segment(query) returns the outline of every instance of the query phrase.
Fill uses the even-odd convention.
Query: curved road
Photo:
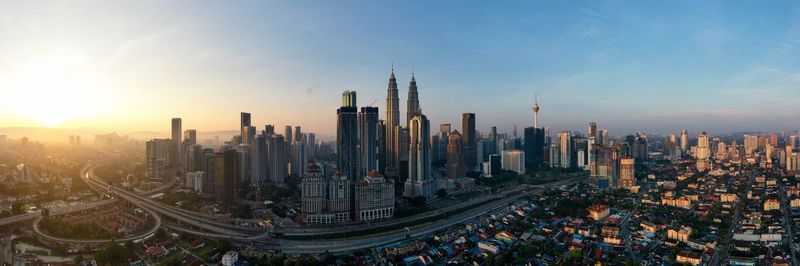
[[[137,206],[145,211],[155,220],[154,225],[150,229],[145,232],[141,233],[135,235],[117,239],[76,239],[53,236],[42,231],[39,225],[41,221],[45,217],[40,217],[35,220],[33,224],[33,228],[34,232],[40,236],[50,240],[59,242],[78,243],[92,244],[107,243],[113,241],[124,242],[136,240],[144,238],[149,236],[155,233],[161,226],[161,217],[154,212],[148,209]]]

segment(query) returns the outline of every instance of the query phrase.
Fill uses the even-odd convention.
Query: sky
[[[43,127],[91,129],[100,132],[150,131],[168,133],[171,117],[183,117],[184,129],[213,130],[237,130],[241,111],[252,113],[254,125],[301,125],[304,131],[333,136],[342,90],[356,90],[359,106],[378,106],[383,119],[388,77],[393,64],[397,76],[403,117],[410,73],[415,71],[421,107],[436,131],[440,123],[450,123],[460,129],[460,113],[475,112],[479,131],[496,125],[502,133],[532,125],[533,96],[538,95],[541,125],[560,130],[584,130],[590,120],[614,134],[638,131],[677,134],[683,128],[721,133],[756,130],[791,130],[800,127],[800,3],[795,1],[659,1],[510,1],[501,4],[470,1],[120,1],[0,1],[0,127]]]

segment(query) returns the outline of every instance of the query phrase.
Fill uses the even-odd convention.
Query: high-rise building
[[[182,138],[181,135],[182,131],[181,126],[182,128],[182,122],[181,118],[173,118],[171,122],[172,144],[170,152],[170,160],[169,164],[180,165],[180,158],[182,158],[181,147]]]
[[[195,145],[197,144],[197,131],[194,129],[189,129],[184,131],[184,140],[189,142],[190,144]]]
[[[462,116],[462,131],[461,131],[464,150],[464,156],[465,168],[467,171],[471,171],[475,169],[478,163],[477,158],[477,133],[475,129],[476,127],[476,119],[474,113],[463,113]]]
[[[592,158],[589,166],[590,176],[593,179],[594,183],[599,185],[602,183],[608,185],[614,183],[614,173],[613,169],[614,165],[612,148],[599,144],[593,144],[590,156]]]
[[[648,159],[648,140],[646,136],[647,135],[637,133],[637,135],[634,143],[633,150],[634,158],[638,159],[643,161]]]
[[[507,150],[502,152],[501,160],[502,164],[502,169],[504,170],[513,171],[519,174],[525,174],[525,152],[518,150]]]
[[[165,171],[169,157],[171,153],[172,141],[168,139],[154,139],[146,142],[146,155],[147,177],[155,179],[162,179],[166,177],[166,171]]]
[[[241,131],[240,132],[240,136],[242,136],[243,142],[247,133],[246,131],[247,127],[248,127],[252,126],[251,121],[251,114],[246,112],[241,112],[240,115],[240,125],[239,127]]]
[[[307,142],[307,146],[308,156],[309,160],[313,160],[316,159],[318,150],[316,139],[316,135],[313,133],[307,133],[307,138],[306,136]]]
[[[396,152],[396,160],[397,166],[394,171],[387,171],[399,177],[403,180],[408,178],[409,146],[409,129],[398,125],[395,129],[394,138],[394,147],[401,147]]]
[[[622,158],[620,161],[620,172],[618,180],[617,187],[623,189],[629,189],[636,185],[635,172],[635,158]]]
[[[274,134],[269,136],[268,140],[269,142],[267,146],[268,150],[268,162],[269,180],[273,182],[279,187],[283,187],[286,185],[285,181],[287,177],[287,145],[282,135],[278,134]]]
[[[293,131],[292,130],[292,126],[286,125],[284,131],[284,139],[287,144],[291,145],[294,139]]]
[[[303,139],[303,135],[301,130],[301,126],[295,126],[294,133],[293,131],[294,137],[294,141],[299,141]]]
[[[599,129],[598,131],[598,135],[596,141],[596,143],[601,144],[606,147],[610,146],[610,142],[609,133],[607,129]]]
[[[409,127],[408,124],[413,116],[418,113],[422,113],[421,112],[418,96],[417,86],[413,72],[412,75],[409,85],[407,105],[407,127]]]
[[[597,137],[598,132],[597,131],[597,126],[596,122],[590,122],[588,126],[587,133],[588,137]]]
[[[680,137],[680,148],[685,155],[689,149],[689,135],[688,130],[684,129],[685,130],[682,130]]]
[[[562,131],[558,133],[558,138],[559,144],[558,143],[559,152],[559,156],[560,166],[564,168],[569,168],[573,166],[573,145],[571,137],[571,131]]]
[[[370,221],[390,218],[394,216],[395,195],[394,190],[394,181],[385,179],[378,171],[372,169],[365,178],[355,184],[354,188],[356,197],[354,209],[356,214],[354,218],[360,221]]]
[[[359,148],[359,164],[360,170],[358,176],[362,177],[365,176],[373,170],[381,170],[379,163],[379,149],[378,142],[379,140],[378,107],[362,107],[359,116],[359,138],[360,143]]]
[[[265,182],[268,178],[268,162],[269,160],[268,155],[269,149],[268,151],[267,139],[268,137],[263,131],[261,135],[260,133],[255,139],[252,145],[251,166],[251,187],[258,187]]]
[[[256,128],[252,126],[244,126],[241,130],[242,135],[240,137],[240,144],[248,145],[249,146],[253,146],[251,145],[254,141],[255,136],[256,138]]]
[[[295,131],[295,136],[300,136],[300,138],[295,140],[294,144],[291,147],[292,151],[291,154],[292,158],[291,162],[291,174],[299,177],[304,175],[307,169],[308,158],[307,151],[307,141],[306,134],[299,134]]]
[[[531,165],[536,165],[541,164],[544,160],[544,149],[545,143],[544,128],[528,127],[524,129],[524,149],[526,156],[526,164],[530,166]]]
[[[384,120],[378,120],[378,158],[378,167],[379,167],[378,171],[383,171],[386,167],[386,142],[387,144],[386,137],[386,124]]]
[[[231,149],[218,153],[215,156],[215,169],[214,173],[215,195],[216,201],[220,203],[223,207],[228,208],[232,206],[237,196],[237,179],[239,175],[238,171],[239,159],[239,155],[236,150]]]
[[[680,155],[679,152],[675,152],[680,150],[679,146],[678,145],[678,137],[673,134],[669,134],[665,139],[663,151],[663,154],[669,157],[671,160],[676,161]]]
[[[311,164],[307,172],[301,180],[301,217],[306,224],[332,224],[349,222],[351,219],[351,183],[349,179],[337,171],[331,178],[326,178],[318,164]]]
[[[707,133],[704,131],[698,135],[698,140],[695,157],[696,159],[700,159],[704,160],[709,158],[711,153],[710,148],[709,141]]]
[[[792,153],[787,155],[786,169],[787,173],[788,174],[792,175],[796,175],[800,174],[800,153]]]
[[[433,151],[435,161],[447,161],[447,150],[450,132],[452,131],[451,124],[447,123],[444,123],[440,125],[439,131],[435,137],[438,143],[434,143],[438,148]],[[463,147],[463,140],[462,142],[462,149]],[[463,161],[463,154],[462,159]]]
[[[359,142],[358,121],[358,112],[357,107],[349,107],[343,106],[337,110],[337,166],[339,171],[345,176],[352,179],[350,181],[357,180],[359,171],[358,163],[358,158],[359,154],[358,149]]]
[[[447,155],[446,176],[450,178],[459,178],[465,176],[465,169],[464,164],[463,151],[462,136],[457,130],[447,136],[449,137],[447,149]]]
[[[399,124],[399,102],[397,85],[395,76],[392,67],[392,71],[388,83],[386,105],[386,138],[385,136],[386,144],[385,143],[386,151],[386,166],[390,171],[386,172],[396,171],[398,168],[398,152],[400,148],[396,146],[395,133]]]
[[[342,107],[357,107],[357,101],[356,92],[354,91],[349,90],[345,90],[342,95]]]
[[[266,136],[270,136],[277,133],[275,131],[275,126],[273,125],[265,125],[265,132]]]
[[[430,144],[430,129],[429,122],[424,114],[415,114],[410,122],[409,133],[408,177],[405,184],[405,189],[404,196],[412,198],[418,196],[422,196],[429,199],[434,196],[436,183],[432,180],[431,169]]]
[[[534,128],[539,128],[538,117],[538,113],[540,109],[540,108],[538,104],[538,96],[535,96],[535,102],[533,107],[534,117]]]
[[[748,156],[752,155],[754,151],[758,148],[758,136],[752,135],[744,135],[744,145],[745,155]]]

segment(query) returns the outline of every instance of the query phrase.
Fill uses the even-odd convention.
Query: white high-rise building
[[[704,131],[698,135],[698,140],[695,157],[696,159],[700,159],[704,160],[709,158],[711,153],[710,149],[708,136],[706,132]]]
[[[360,221],[367,221],[390,218],[394,216],[394,207],[395,203],[394,190],[394,184],[393,180],[386,180],[377,170],[372,170],[364,179],[356,183],[354,187],[355,191],[355,210],[356,218]]]
[[[430,137],[429,122],[425,115],[418,113],[412,117],[409,123],[409,158],[408,163],[409,171],[405,186],[404,196],[411,198],[421,196],[431,199],[435,194],[435,189],[436,183],[432,180],[431,171]]]
[[[513,171],[519,174],[525,174],[525,153],[520,150],[507,150],[502,152],[501,157],[501,162],[503,170]]]

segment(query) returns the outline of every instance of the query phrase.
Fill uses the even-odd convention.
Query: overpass
[[[490,195],[463,203],[409,217],[366,225],[351,225],[324,227],[284,228],[276,229],[286,236],[313,236],[321,238],[310,240],[300,240],[278,239],[272,237],[272,232],[259,230],[255,232],[257,228],[240,226],[232,224],[209,220],[209,216],[177,208],[150,199],[145,196],[111,186],[94,175],[93,166],[87,166],[85,175],[82,176],[89,185],[99,189],[104,189],[121,199],[128,201],[146,210],[161,221],[161,215],[170,218],[175,222],[166,221],[160,222],[161,226],[177,231],[210,238],[228,240],[243,243],[255,247],[278,250],[291,254],[318,254],[326,251],[341,253],[387,244],[405,239],[422,237],[451,226],[464,223],[501,208],[525,196],[543,192],[550,186],[569,185],[583,181],[586,176],[580,176],[554,182],[541,186],[526,186],[502,192],[498,195]],[[355,237],[340,239],[322,239],[334,234],[356,233],[395,226],[439,217],[449,212],[461,210],[473,206],[477,207],[450,215],[445,218],[426,222],[412,226]],[[59,239],[64,242],[71,242],[71,240]]]

